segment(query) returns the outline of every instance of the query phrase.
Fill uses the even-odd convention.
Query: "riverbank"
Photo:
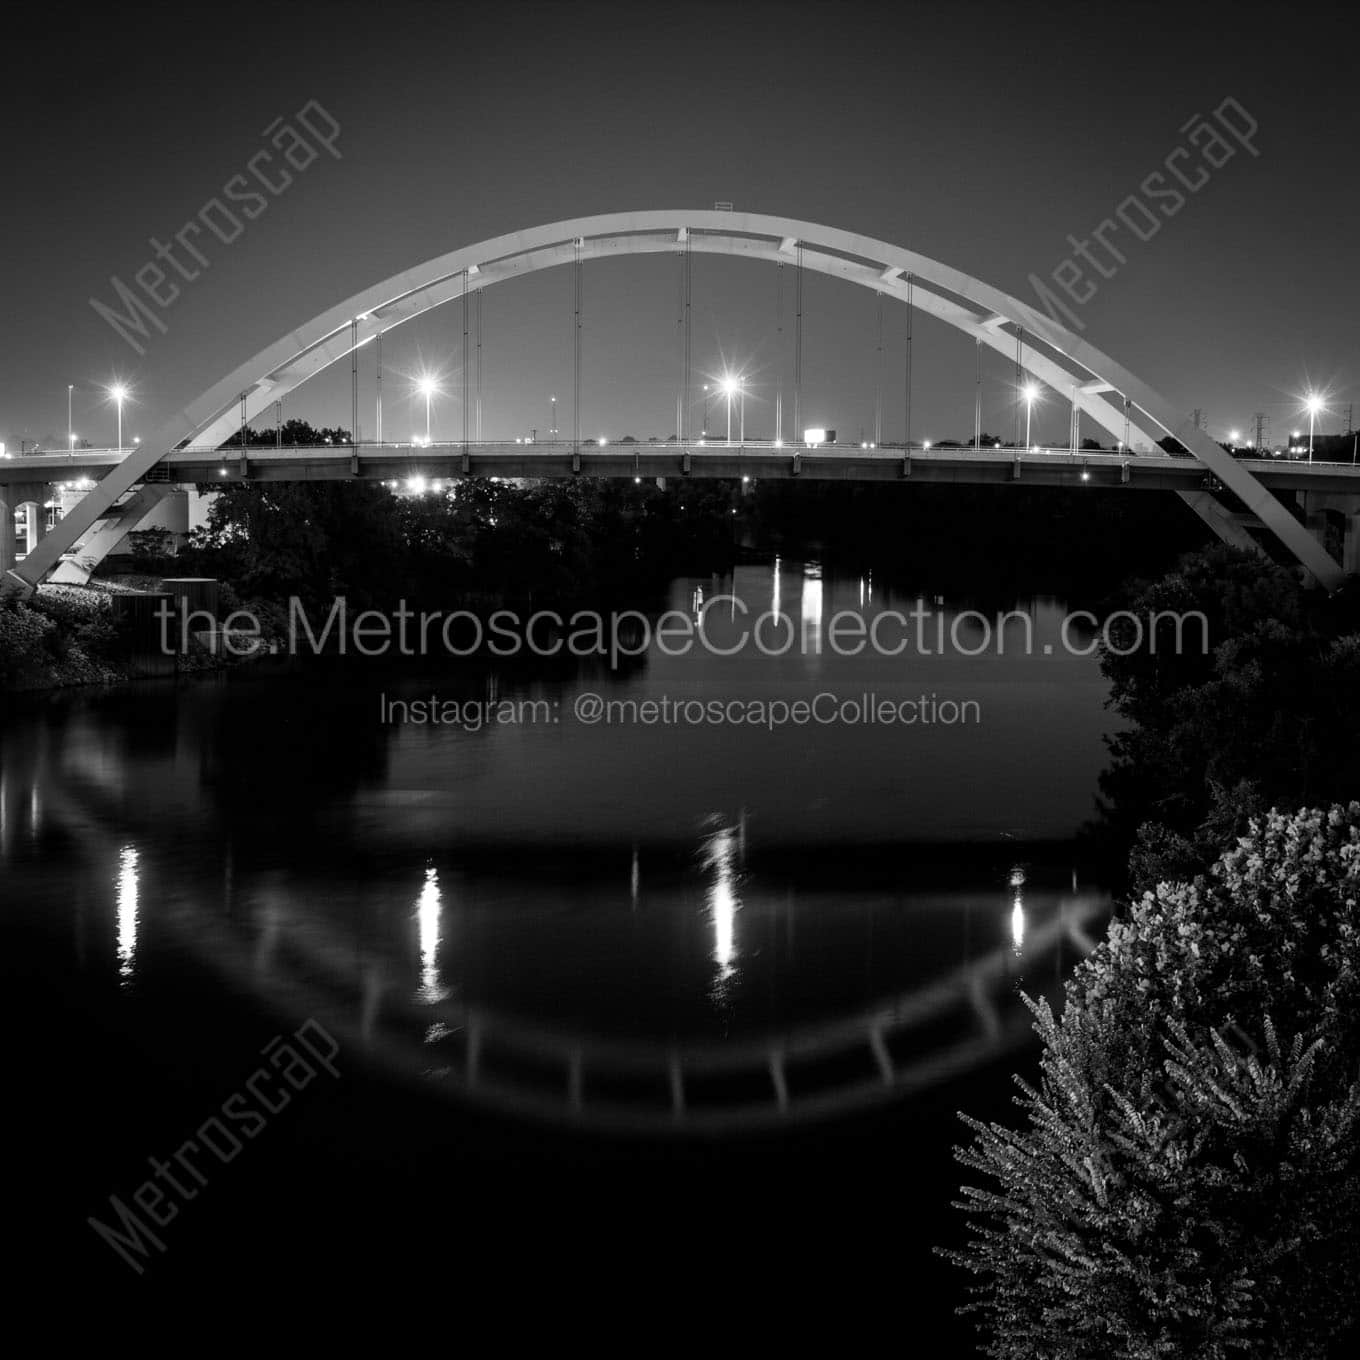
[[[139,578],[135,583],[119,580],[98,580],[85,585],[43,584],[27,602],[14,596],[0,600],[0,692],[31,693],[75,687],[114,685],[145,678],[141,652],[127,619],[120,617],[117,599],[161,590],[159,578]],[[198,674],[226,669],[247,659],[207,647],[191,636],[188,647],[171,659],[173,674]]]

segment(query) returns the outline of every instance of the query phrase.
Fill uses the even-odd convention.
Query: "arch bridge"
[[[1174,491],[1221,536],[1242,546],[1257,546],[1249,527],[1270,535],[1323,587],[1339,586],[1360,545],[1360,469],[1237,459],[1137,377],[1043,312],[958,270],[907,249],[847,231],[780,217],[722,211],[673,210],[607,214],[548,224],[461,248],[371,286],[291,331],[218,382],[133,451],[0,464],[0,530],[12,538],[0,551],[6,585],[29,591],[48,578],[84,580],[103,555],[144,519],[175,481],[213,482],[223,478],[309,478],[409,476],[736,475],[882,478],[904,476],[962,481],[1104,482]],[[906,435],[899,446],[833,450],[782,440],[782,398],[774,442],[714,447],[684,428],[691,401],[688,265],[695,251],[790,266],[799,288],[805,270],[844,280],[907,306]],[[375,441],[313,450],[222,447],[311,376],[351,358],[354,436],[359,432],[358,352],[393,328],[445,303],[461,301],[466,338],[470,300],[493,284],[556,266],[576,271],[573,430],[570,439],[528,446],[484,443],[472,435],[468,344],[463,345],[463,440],[440,446],[385,445],[381,432],[381,361]],[[623,256],[667,253],[681,257],[682,359],[677,378],[676,424],[666,440],[613,449],[582,441],[580,427],[581,274],[586,263]],[[1072,403],[1071,445],[1064,451],[982,449],[979,402],[973,448],[930,451],[911,439],[910,318],[918,311],[932,316],[1015,362],[1017,377],[1025,373]],[[28,556],[13,566],[11,507],[33,500],[57,468],[93,481],[85,496],[43,537],[30,536]],[[1075,447],[1083,416],[1119,442],[1120,454],[1084,453]],[[800,429],[801,310],[796,317],[792,429]],[[1345,565],[1328,548],[1341,517]],[[1305,520],[1275,492],[1301,492]],[[1189,456],[1164,455],[1157,442],[1169,435]],[[1241,502],[1246,514],[1228,509],[1221,491]],[[78,561],[62,559],[87,534]],[[881,394],[875,424],[881,437]]]

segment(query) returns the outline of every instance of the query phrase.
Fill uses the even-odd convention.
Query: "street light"
[[[740,426],[741,436],[741,441],[744,445],[744,388],[740,376],[728,375],[722,379],[720,386],[726,398],[727,406],[727,444],[732,444],[732,400],[734,395],[740,394],[741,400]]]
[[[1239,442],[1241,437],[1240,431],[1233,430],[1230,431],[1229,440],[1231,446],[1235,449]]]
[[[123,445],[122,428],[123,405],[128,395],[128,391],[125,385],[120,383],[115,383],[108,390],[110,398],[116,403],[118,418],[118,437],[117,450],[121,453]]]
[[[702,436],[706,437],[708,432],[708,424],[710,415],[711,391],[710,383],[703,384],[704,400],[704,420],[702,432]]]
[[[1023,389],[1022,394],[1026,403],[1026,430],[1025,443],[1026,447],[1030,446],[1030,434],[1032,409],[1034,402],[1039,398],[1039,389],[1036,383],[1029,383]]]
[[[416,389],[419,395],[423,396],[425,401],[425,432],[424,441],[427,446],[431,443],[431,405],[432,399],[440,390],[437,378],[432,375],[426,374],[419,377],[416,384]]]
[[[554,395],[550,397],[551,408],[550,425],[550,435],[555,437],[558,433],[557,422],[557,397]]]
[[[1310,464],[1313,460],[1313,449],[1316,414],[1326,409],[1321,396],[1315,393],[1310,393],[1306,399],[1306,406],[1309,416],[1308,460]]]
[[[72,403],[74,384],[68,384],[68,453],[73,456],[74,444],[74,439],[72,415]]]

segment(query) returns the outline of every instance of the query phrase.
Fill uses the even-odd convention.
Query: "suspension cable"
[[[905,421],[904,450],[910,451],[911,443],[914,318],[914,280],[911,274],[906,275],[907,321],[905,360]]]
[[[804,287],[803,246],[799,244],[797,251],[795,294],[795,353],[794,376],[794,435],[796,439],[802,439],[801,395],[803,347],[803,291]]]

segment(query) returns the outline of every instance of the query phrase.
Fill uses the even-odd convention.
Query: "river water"
[[[772,1269],[789,1234],[840,1245],[822,1280],[832,1301],[893,1279],[948,1336],[961,1286],[930,1249],[959,1235],[951,1210],[958,1108],[1005,1118],[1009,1072],[1033,1064],[1033,1041],[1019,992],[1052,994],[1103,927],[1109,894],[1077,864],[1071,839],[1092,811],[1110,718],[1096,661],[1062,646],[1062,601],[1016,597],[1032,636],[1014,620],[983,654],[838,655],[828,632],[835,615],[926,610],[949,626],[966,602],[920,598],[807,562],[773,559],[671,584],[670,607],[706,619],[723,650],[765,609],[787,614],[799,638],[787,655],[648,652],[615,672],[599,661],[258,667],[221,677],[43,697],[15,706],[0,728],[0,894],[6,925],[6,989],[28,1036],[17,1061],[36,1091],[69,1072],[33,1127],[46,1166],[44,1247],[58,1270],[190,1294],[212,1271],[255,1284],[275,1270],[372,1285],[429,1265],[429,1234],[460,1241],[458,1273],[470,1283],[511,1250],[517,1271],[577,1297],[601,1271],[621,1281],[651,1265],[682,1267],[691,1242],[730,1236],[758,1273]],[[218,1165],[135,1271],[86,1221],[136,1191],[150,1157],[167,1155],[245,1081],[265,1044],[305,1023],[334,1038],[340,1075],[300,1089],[238,1161]],[[801,701],[836,720],[764,724],[749,715]],[[485,703],[521,705],[521,720],[475,725],[466,715]],[[392,721],[431,700],[465,721]],[[886,1220],[903,1239],[892,1261],[870,1246]],[[604,1244],[585,1266],[564,1244],[598,1232]],[[916,722],[862,718],[914,702]],[[717,702],[722,721],[699,721],[697,704]],[[667,704],[690,717],[658,721]]]

